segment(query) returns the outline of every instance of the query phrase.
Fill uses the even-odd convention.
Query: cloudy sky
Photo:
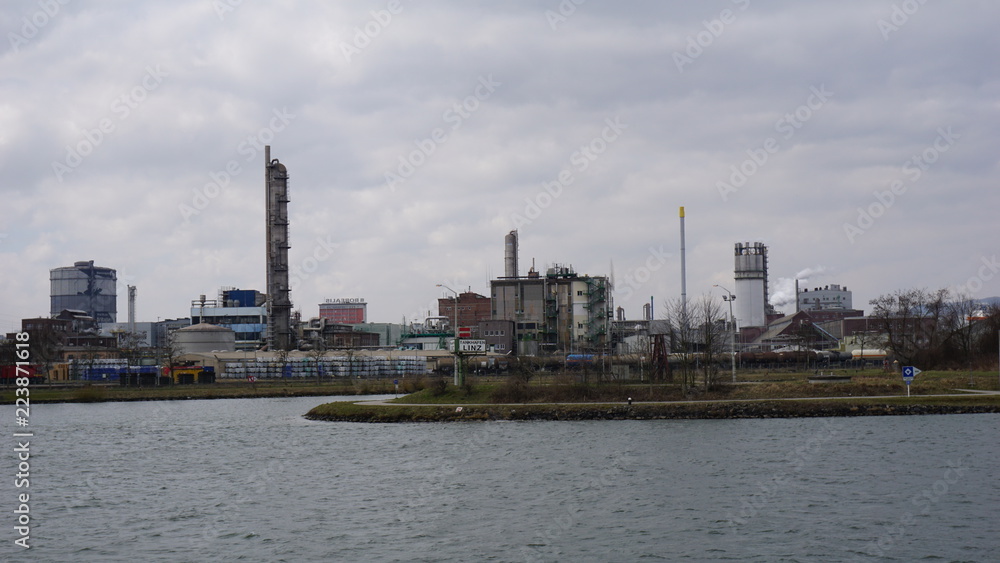
[[[291,263],[299,268],[292,301],[308,318],[325,298],[366,297],[372,321],[397,322],[422,315],[445,293],[436,284],[488,294],[488,278],[503,274],[503,236],[516,227],[521,235],[521,272],[560,263],[592,275],[615,274],[617,304],[633,319],[652,295],[658,305],[680,295],[678,207],[686,207],[688,294],[693,297],[733,285],[733,244],[761,240],[770,247],[771,286],[776,296],[798,274],[808,287],[837,283],[853,289],[855,307],[898,288],[962,288],[976,297],[1000,296],[998,161],[1000,106],[998,2],[853,0],[813,3],[774,0],[648,1],[471,1],[281,2],[218,0],[156,2],[6,1],[0,18],[0,193],[4,218],[0,228],[0,330],[13,330],[21,318],[48,314],[49,269],[88,259],[119,271],[119,319],[125,318],[124,284],[138,286],[138,320],[187,316],[191,300],[225,286],[265,290],[263,144],[288,167],[291,179]]]

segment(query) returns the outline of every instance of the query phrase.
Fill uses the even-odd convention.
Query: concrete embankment
[[[719,419],[869,416],[992,413],[1000,413],[1000,405],[879,404],[873,403],[856,404],[809,401],[770,401],[766,402],[732,402],[616,405],[543,404],[472,406],[361,405],[348,403],[320,405],[304,416],[313,420],[364,422],[424,422],[514,420],[645,420],[668,419]]]

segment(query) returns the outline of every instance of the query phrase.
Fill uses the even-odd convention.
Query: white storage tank
[[[173,332],[173,338],[180,354],[201,353],[208,353],[220,351],[230,352],[235,351],[235,332],[230,328],[204,323],[194,325],[178,329]]]

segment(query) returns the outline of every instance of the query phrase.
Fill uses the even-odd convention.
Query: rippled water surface
[[[19,561],[955,561],[1000,561],[1000,415],[747,420],[376,424],[312,422],[301,417],[309,408],[331,399],[313,398],[38,405],[31,411],[31,551],[13,546],[12,515],[0,559]],[[15,504],[13,438],[8,438],[2,506],[10,516]],[[3,405],[0,420],[14,420],[13,406]]]

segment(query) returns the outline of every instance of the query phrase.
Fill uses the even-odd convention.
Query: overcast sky
[[[560,262],[592,276],[615,274],[617,303],[634,319],[652,295],[657,306],[680,295],[679,206],[686,207],[688,297],[733,289],[733,244],[760,240],[770,247],[770,282],[777,300],[797,274],[808,288],[835,283],[853,290],[855,307],[868,308],[868,300],[900,288],[961,288],[978,298],[1000,295],[998,161],[1000,131],[999,3],[991,1],[583,1],[258,2],[227,0],[116,2],[4,1],[0,66],[0,265],[0,331],[14,330],[21,318],[49,314],[49,269],[88,259],[119,271],[119,320],[126,320],[125,284],[137,285],[139,321],[188,316],[190,301],[225,286],[265,290],[263,143],[290,171],[291,263],[300,269],[291,299],[307,318],[328,298],[364,297],[372,322],[414,320],[448,294],[435,284],[489,294],[489,277],[503,275],[504,234],[519,229],[521,274]]]

